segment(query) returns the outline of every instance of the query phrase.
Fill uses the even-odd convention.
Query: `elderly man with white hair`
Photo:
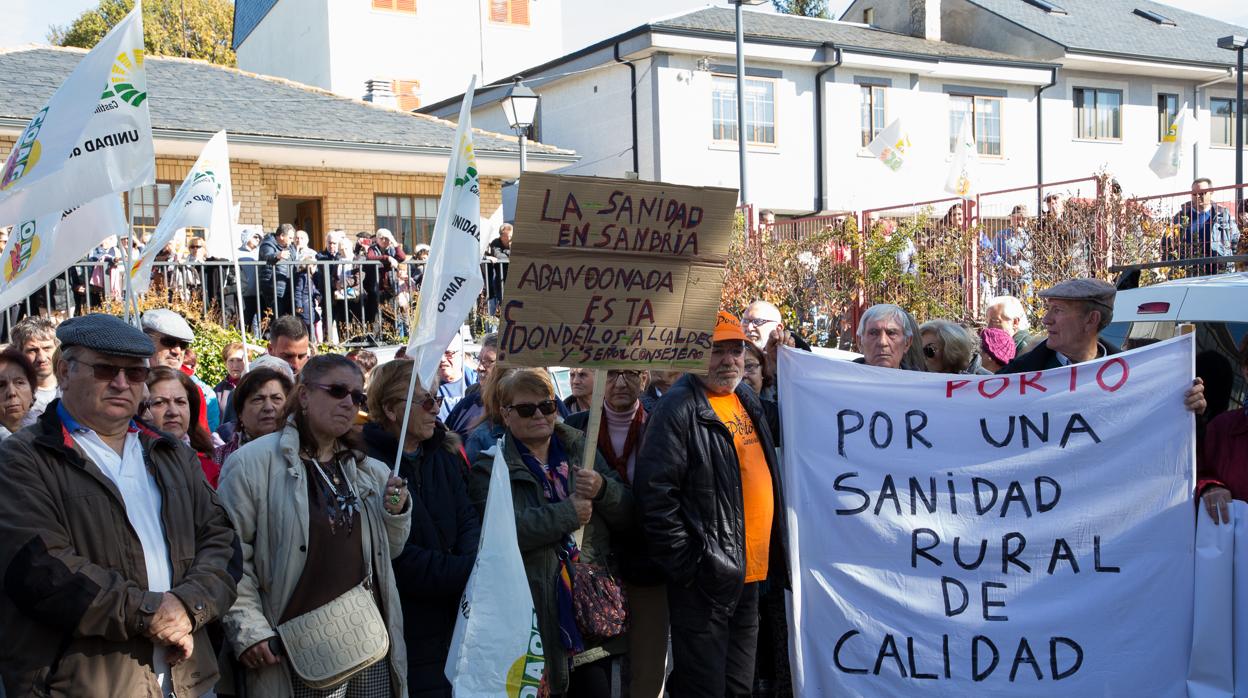
[[[861,317],[857,330],[858,341],[863,354],[855,363],[888,368],[922,371],[926,370],[925,360],[915,341],[919,333],[917,324],[910,314],[901,307],[891,304],[876,304],[867,309]]]
[[[986,326],[1001,329],[1011,335],[1016,347],[1016,353],[1020,355],[1026,352],[1033,342],[1034,338],[1030,331],[1030,323],[1025,309],[1021,301],[1014,296],[1004,295],[990,299],[985,312]]]

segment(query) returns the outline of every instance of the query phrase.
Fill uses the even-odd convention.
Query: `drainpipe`
[[[1209,86],[1222,82],[1234,76],[1234,69],[1228,67],[1225,75],[1203,83],[1196,85],[1194,89],[1194,96],[1193,113],[1194,117],[1198,115],[1199,111],[1201,91]],[[1194,138],[1192,145],[1193,179],[1199,178],[1199,138]],[[1193,125],[1195,126],[1199,119],[1193,118]]]
[[[621,59],[619,42],[613,46],[615,62],[628,65],[630,73],[631,128],[633,171],[640,179],[638,143],[638,116],[636,74],[636,66],[632,61]]]
[[[1043,163],[1043,118],[1042,95],[1043,91],[1056,85],[1058,68],[1056,66],[1051,68],[1051,80],[1047,85],[1037,86],[1036,91],[1036,118],[1037,140],[1036,152],[1037,156],[1037,178],[1036,197],[1037,201],[1036,214],[1038,218],[1041,214],[1043,209],[1043,197],[1042,186],[1044,178]]]
[[[842,51],[829,42],[825,42],[823,46],[825,61],[828,51],[832,52],[834,58],[815,74],[815,121],[816,125],[815,138],[815,156],[816,190],[815,210],[810,215],[819,215],[826,207],[825,184],[824,119],[823,76],[827,73],[840,65],[842,61]]]

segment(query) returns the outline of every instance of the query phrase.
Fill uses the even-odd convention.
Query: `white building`
[[[482,84],[583,47],[654,17],[704,6],[709,0],[632,0],[626,3],[584,0],[234,0],[234,44],[240,69],[285,78],[354,98],[367,94],[366,82],[391,88],[400,107],[410,109],[462,92],[474,72]],[[376,95],[377,99],[389,99],[389,95]]]
[[[845,18],[869,19],[874,25],[757,13],[746,13],[746,129],[749,139],[749,190],[752,203],[790,215],[870,208],[945,197],[951,140],[969,113],[975,126],[982,190],[1004,189],[1089,176],[1107,168],[1129,193],[1158,193],[1186,188],[1192,177],[1192,157],[1177,177],[1162,181],[1146,168],[1159,143],[1159,103],[1171,119],[1185,100],[1202,106],[1201,132],[1222,128],[1227,120],[1209,119],[1210,100],[1234,92],[1227,68],[1234,54],[1214,48],[1198,56],[1136,57],[1037,50],[1045,43],[1004,17],[998,26],[967,26],[995,17],[981,6],[1010,4],[1045,13],[1028,0],[858,0]],[[564,172],[612,176],[635,172],[643,179],[705,185],[737,186],[734,16],[728,8],[709,8],[650,23],[523,72],[525,82],[542,96],[536,136],[576,150],[582,159]],[[863,148],[873,135],[900,116],[913,144],[904,169],[893,173]],[[501,80],[474,95],[474,125],[499,131],[507,128],[498,105],[510,80]],[[1237,28],[1176,10],[1184,42],[1210,44]],[[1200,172],[1228,184],[1234,171],[1229,149],[1206,138],[1198,147]],[[1176,29],[1128,12],[1128,19],[1148,23],[1155,44],[1174,39]],[[459,96],[422,108],[425,113],[454,119]],[[1111,4],[1111,0],[1064,0],[1084,8]],[[1090,32],[1094,36],[1115,31],[1102,17]],[[1194,96],[1198,83],[1218,81]]]

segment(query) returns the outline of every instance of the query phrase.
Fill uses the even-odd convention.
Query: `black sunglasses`
[[[924,356],[928,358],[935,358],[936,354],[935,349],[933,345],[925,345],[922,349]]]
[[[124,367],[111,364],[93,364],[77,359],[70,359],[74,363],[90,367],[93,371],[94,379],[102,381],[113,381],[119,372],[124,372],[127,382],[132,383],[145,383],[150,374],[150,368],[143,366]]]
[[[185,351],[190,345],[191,343],[168,336],[161,336],[158,341],[164,347],[168,349],[179,348]]]
[[[424,399],[417,403],[420,408],[430,413],[437,413],[441,409],[444,399],[442,395],[434,396],[431,394],[426,394]]]
[[[539,410],[544,415],[548,416],[555,413],[557,409],[557,404],[553,399],[549,399],[536,403],[519,403],[508,406],[507,409],[515,411],[522,418],[530,418]]]
[[[352,390],[348,386],[341,384],[328,385],[315,383],[310,385],[323,391],[332,398],[336,400],[341,400],[350,395],[355,405],[359,406],[364,405],[367,399],[365,393],[359,390]]]

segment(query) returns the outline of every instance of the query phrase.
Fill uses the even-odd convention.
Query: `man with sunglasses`
[[[141,324],[143,331],[152,341],[154,348],[150,361],[153,366],[162,365],[188,374],[200,392],[200,403],[206,407],[200,414],[199,422],[211,433],[215,433],[220,425],[220,405],[214,389],[183,368],[189,349],[194,340],[194,331],[183,317],[168,309],[153,309],[142,313]]]
[[[95,695],[199,695],[210,690],[218,677],[215,656],[207,635],[206,625],[229,609],[235,599],[237,578],[230,568],[238,549],[233,527],[204,478],[197,456],[188,446],[135,420],[155,346],[141,331],[112,316],[93,314],[66,320],[57,330],[62,352],[55,368],[64,396],[51,404],[37,424],[7,439],[0,448],[0,486],[7,495],[0,499],[0,627],[4,627],[5,649],[0,652],[0,677],[12,696],[40,693]]]
[[[771,428],[758,395],[743,383],[746,336],[737,317],[721,311],[712,336],[713,346],[706,374],[688,374],[673,385],[650,415],[642,448],[636,459],[634,493],[650,556],[666,574],[674,668],[668,681],[672,696],[752,695],[759,623],[759,585],[765,581],[788,585],[781,482]]]
[[[1184,203],[1172,219],[1173,223],[1179,227],[1178,249],[1163,249],[1163,259],[1185,259],[1235,255],[1238,247],[1241,234],[1232,211],[1213,202],[1212,181],[1205,176],[1192,181],[1192,200]],[[1185,267],[1189,275],[1209,275],[1228,271],[1228,264],[1208,264]]]

